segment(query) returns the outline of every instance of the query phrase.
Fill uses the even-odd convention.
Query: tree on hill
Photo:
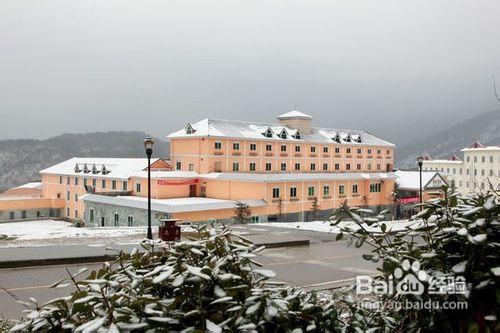
[[[249,205],[244,203],[238,200],[235,204],[234,213],[235,213],[234,217],[235,221],[239,223],[243,223],[248,222],[249,219],[252,213],[250,208]]]

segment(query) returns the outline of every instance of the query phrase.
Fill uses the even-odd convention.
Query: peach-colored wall
[[[394,157],[393,148],[389,147],[364,146],[356,145],[290,142],[285,140],[270,140],[262,139],[258,140],[219,138],[172,138],[171,155],[173,168],[177,169],[179,161],[181,165],[180,170],[189,170],[190,165],[196,171],[203,173],[218,171],[227,172],[234,172],[233,163],[237,163],[239,168],[238,172],[275,172],[279,171],[296,172],[330,172],[334,171],[341,172],[385,172],[388,166],[392,170]],[[250,170],[250,163],[255,163],[255,171]],[[300,170],[295,171],[295,163],[300,163]],[[222,148],[216,149],[215,142],[220,142]],[[270,170],[266,170],[266,162],[271,164]],[[286,168],[281,170],[281,163],[286,163]],[[255,144],[255,151],[250,148],[251,144]],[[234,149],[234,144],[239,144],[239,149]],[[217,170],[216,162],[220,164],[220,170]],[[285,146],[286,150],[282,151],[280,146]],[[296,152],[296,146],[300,147],[300,151]],[[315,165],[315,170],[311,169],[311,164]],[[326,162],[327,170],[322,168]],[[312,147],[316,148],[314,152],[310,151]],[[334,168],[338,163],[338,170]],[[267,150],[269,144],[271,149]],[[322,150],[326,148],[326,153]]]
[[[13,196],[41,196],[42,192],[40,189],[30,188],[13,188],[1,193],[0,194],[0,195],[4,196],[8,195]]]
[[[0,211],[15,210],[19,210],[23,209],[28,210],[33,209],[52,208],[59,209],[64,208],[65,205],[63,200],[58,199],[44,198],[13,198],[9,200],[0,200]]]

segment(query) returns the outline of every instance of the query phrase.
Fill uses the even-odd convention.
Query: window
[[[265,137],[270,138],[272,138],[273,134],[272,130],[270,128],[268,129],[267,129],[265,133],[263,133]]]
[[[68,207],[66,207],[66,215],[69,219],[70,215],[70,208]]]
[[[252,162],[252,163],[249,164],[249,170],[252,171],[256,171],[256,164]]]
[[[27,218],[27,214],[25,210],[21,211],[21,217],[22,219],[26,219]]]
[[[358,192],[358,185],[356,184],[355,183],[352,187],[352,192],[353,194],[357,194]]]
[[[347,163],[346,166],[346,170],[351,170],[351,166],[350,163]]]
[[[301,151],[301,147],[298,145],[296,145],[295,148],[295,152],[300,152]]]
[[[87,182],[88,182],[87,178],[83,178],[83,185],[86,186],[87,186]]]
[[[92,185],[95,189],[96,185],[96,181],[98,181],[94,178],[93,180],[92,178]]]
[[[370,154],[372,154],[372,149],[367,149],[367,153]]]
[[[381,164],[378,163],[376,166],[377,170],[381,170]]]
[[[295,187],[290,187],[290,197],[292,198],[296,198],[297,196],[297,188]]]
[[[78,219],[79,215],[78,217],[78,210],[75,210],[74,213],[74,218],[77,219]]]
[[[273,188],[273,198],[279,198],[280,196],[280,189],[278,188]]]
[[[240,148],[240,144],[238,142],[234,142],[236,143],[233,143],[233,150],[239,150]]]
[[[103,189],[106,188],[106,180],[104,179],[102,179],[101,184],[102,182],[101,186]]]
[[[493,163],[494,161],[494,160],[493,156],[490,156],[490,163]]]
[[[301,135],[300,131],[297,130],[297,131],[294,136],[295,139],[300,140],[302,139],[302,135]]]
[[[67,191],[66,196],[66,200],[69,201],[70,199],[70,191]]]
[[[37,218],[40,218],[41,217],[41,213],[42,212],[38,211],[36,213]]]
[[[119,224],[119,217],[118,213],[114,213],[114,225],[116,228]]]
[[[361,148],[357,148],[357,154],[362,154],[362,149]]]
[[[356,168],[357,170],[361,170],[362,165],[359,163],[357,163]]]
[[[95,210],[91,209],[89,211],[89,221],[92,222],[94,221],[94,211]]]
[[[15,218],[15,212],[11,211],[10,213],[9,211],[9,218],[10,220],[14,220]]]
[[[260,221],[260,217],[258,216],[251,216],[250,221],[252,223],[259,223]]]
[[[137,193],[141,192],[141,184],[140,183],[136,183],[136,192],[139,192]]]
[[[313,187],[308,187],[308,195],[309,197],[313,197],[315,192],[315,188]]]
[[[181,162],[182,161],[177,161],[176,164],[176,170],[181,170],[181,165],[182,167]]]
[[[485,163],[485,156],[482,156],[482,163]]]
[[[69,177],[67,177],[67,183],[66,181],[67,185],[70,185],[70,182],[71,178]]]
[[[295,168],[294,166],[295,171],[300,171],[300,163],[295,163]]]
[[[279,137],[283,139],[287,139],[287,133],[285,129],[283,129],[279,135]]]
[[[77,202],[78,202],[78,195],[76,192],[74,195],[74,201]]]
[[[193,163],[189,163],[188,166],[188,170],[190,171],[194,171],[194,164]]]
[[[59,184],[62,184],[63,182],[63,177],[61,176],[59,176]]]
[[[372,163],[368,163],[367,166],[367,170],[371,171],[370,170],[372,169],[371,164]]]
[[[351,154],[351,148],[346,148],[346,154]]]
[[[391,153],[391,151],[390,150],[386,150],[386,155],[390,155]]]
[[[287,146],[285,145],[281,145],[281,150],[282,152],[286,152],[287,148]]]
[[[267,171],[271,171],[272,169],[272,164],[270,163],[266,163],[265,166],[265,170]]]
[[[129,227],[132,227],[133,225],[133,216],[128,216],[127,221]]]
[[[485,171],[483,168],[481,171],[481,175],[484,176],[485,176]]]
[[[57,198],[60,199],[61,197],[61,193],[57,193]]]
[[[272,145],[270,144],[266,144],[266,151],[272,151]]]
[[[329,151],[327,146],[324,146],[323,149],[323,153],[328,153]]]
[[[323,171],[327,171],[328,169],[328,164],[327,163],[323,163]]]
[[[339,185],[339,195],[344,195],[345,193],[345,186],[343,185]]]
[[[239,171],[239,163],[233,163],[233,171]]]
[[[469,161],[470,163],[470,157],[468,155],[466,159],[468,163]]]
[[[112,180],[112,189],[115,190],[116,190],[116,180]]]
[[[250,145],[250,149],[251,151],[255,151],[256,149],[256,144],[255,143],[251,143]]]
[[[339,163],[335,163],[334,168],[337,172],[338,171],[340,170],[340,164]]]
[[[315,163],[311,163],[310,165],[310,169],[311,171],[315,171]]]
[[[78,186],[79,181],[77,180],[80,178],[76,177],[74,179],[74,185],[77,186]]]
[[[187,124],[186,127],[185,132],[186,130],[186,134],[193,134],[195,131],[191,125],[189,124]]]
[[[281,171],[286,171],[287,167],[286,163],[281,163]]]
[[[335,152],[336,154],[340,154],[340,147],[335,147]]]
[[[127,181],[123,181],[122,184],[122,189],[123,191],[127,191],[128,187],[128,183]]]
[[[217,149],[221,149],[222,147],[222,143],[220,141],[216,141],[214,144],[214,148]]]
[[[315,153],[316,151],[316,147],[315,146],[311,146],[310,149],[311,153]]]
[[[328,185],[324,185],[326,186],[323,186],[323,195],[325,196],[329,196],[330,192],[330,189]]]
[[[372,183],[374,184],[370,184],[370,192],[373,193],[381,192],[381,183]]]

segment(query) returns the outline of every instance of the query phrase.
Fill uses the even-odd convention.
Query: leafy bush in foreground
[[[333,303],[320,300],[312,293],[306,294],[281,284],[268,281],[275,275],[272,271],[254,268],[260,265],[252,260],[263,247],[255,249],[249,240],[225,230],[217,235],[205,236],[201,239],[176,243],[172,247],[154,251],[153,244],[146,244],[148,251],[144,253],[134,251],[130,254],[121,253],[116,262],[91,273],[86,279],[77,282],[74,276],[70,278],[77,290],[70,295],[39,305],[32,298],[24,318],[11,330],[16,331],[38,331],[55,332],[64,331],[87,332],[149,331],[218,332],[325,332],[338,330],[337,313]],[[66,281],[58,281],[53,287],[61,287]]]
[[[359,247],[367,243],[373,248],[372,253],[364,255],[365,259],[374,262],[380,262],[378,280],[398,282],[401,277],[393,273],[397,270],[414,274],[425,287],[425,291],[422,295],[406,294],[381,295],[377,300],[382,305],[378,310],[368,311],[353,305],[351,308],[350,329],[385,329],[389,327],[391,331],[410,332],[500,332],[498,320],[500,306],[500,199],[497,193],[492,192],[471,198],[462,198],[448,188],[443,188],[444,197],[431,200],[421,206],[421,212],[414,217],[414,223],[404,230],[392,230],[391,223],[381,223],[385,218],[383,213],[378,216],[372,216],[371,212],[363,209],[350,209],[345,206],[338,210],[336,219],[332,218],[332,225],[337,225],[342,231],[337,238],[341,239],[345,233],[351,235],[350,242]],[[466,292],[462,294],[435,295],[429,292],[431,279],[442,276],[465,277]],[[388,306],[391,301],[404,302],[446,301],[463,302],[467,305],[467,309],[395,309]],[[343,227],[338,223],[348,215],[357,225],[353,228]],[[455,288],[458,284],[455,282],[442,286],[446,288]],[[373,319],[378,317],[389,318],[388,322]]]

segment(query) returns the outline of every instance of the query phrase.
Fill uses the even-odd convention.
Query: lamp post
[[[422,167],[424,158],[421,156],[420,155],[417,159],[417,163],[419,168],[419,203],[422,204],[422,190],[423,192],[422,185]],[[421,207],[420,208],[421,210]]]
[[[153,239],[152,233],[151,220],[151,173],[150,169],[152,152],[153,152],[153,147],[154,143],[153,139],[149,136],[148,135],[144,141],[144,145],[146,153],[148,160],[148,221],[147,238],[149,239]]]

